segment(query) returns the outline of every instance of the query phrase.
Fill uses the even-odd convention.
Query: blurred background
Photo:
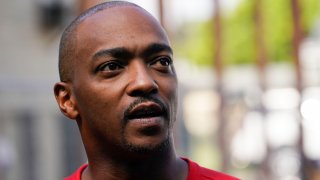
[[[171,40],[175,55],[175,64],[179,80],[179,97],[180,105],[175,130],[175,142],[179,155],[188,157],[204,166],[229,173],[246,180],[320,180],[320,0],[200,0],[196,1],[174,0],[131,0],[149,11],[163,24]],[[59,111],[53,95],[53,84],[59,80],[57,64],[59,39],[64,28],[77,15],[84,10],[102,1],[94,0],[13,0],[0,2],[0,180],[58,180],[70,174],[87,161],[75,121],[67,120]]]

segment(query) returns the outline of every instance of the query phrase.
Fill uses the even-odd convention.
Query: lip
[[[165,126],[165,122],[164,118],[160,116],[161,117],[153,117],[147,118],[133,119],[128,122],[128,124],[131,128],[135,129],[137,133],[141,135],[152,136],[159,134]]]
[[[146,101],[148,102],[143,102],[139,104],[132,108],[128,115],[128,119],[131,121],[134,120],[138,120],[144,123],[146,123],[157,117],[163,117],[163,115],[164,111],[162,107],[156,103],[151,101]]]
[[[164,120],[164,118],[160,116],[159,117],[155,117],[139,118],[130,120],[129,124],[130,123],[132,125],[141,127],[145,127],[158,126],[162,124]]]
[[[155,102],[151,101],[145,101],[140,103],[135,106],[129,111],[127,115],[127,119],[128,127],[130,127],[137,130],[139,133],[150,136],[157,134],[163,129],[166,123],[165,120],[165,109],[159,104]]]

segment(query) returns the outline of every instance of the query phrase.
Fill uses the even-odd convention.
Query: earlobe
[[[56,83],[54,87],[54,92],[56,100],[60,109],[63,114],[71,119],[75,119],[77,118],[79,114],[77,109],[75,99],[73,98],[71,89],[69,84],[62,82],[58,82],[60,83]]]

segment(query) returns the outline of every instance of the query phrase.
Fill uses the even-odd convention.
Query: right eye
[[[112,61],[105,63],[98,67],[98,71],[104,71],[108,72],[117,71],[121,69],[123,69],[123,67],[120,63]]]

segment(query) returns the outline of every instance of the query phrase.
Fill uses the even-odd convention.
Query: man
[[[64,32],[61,39],[59,59],[59,70],[61,82],[56,83],[54,90],[55,96],[62,113],[77,122],[87,154],[88,162],[66,180],[84,180],[135,179],[139,180],[148,179],[170,180],[195,179],[208,179],[231,180],[236,178],[214,171],[206,169],[187,159],[177,157],[173,144],[172,133],[173,124],[176,118],[177,96],[176,92],[177,86],[177,80],[172,61],[172,51],[166,34],[159,24],[150,14],[140,7],[132,3],[112,1],[98,5],[81,14]]]

